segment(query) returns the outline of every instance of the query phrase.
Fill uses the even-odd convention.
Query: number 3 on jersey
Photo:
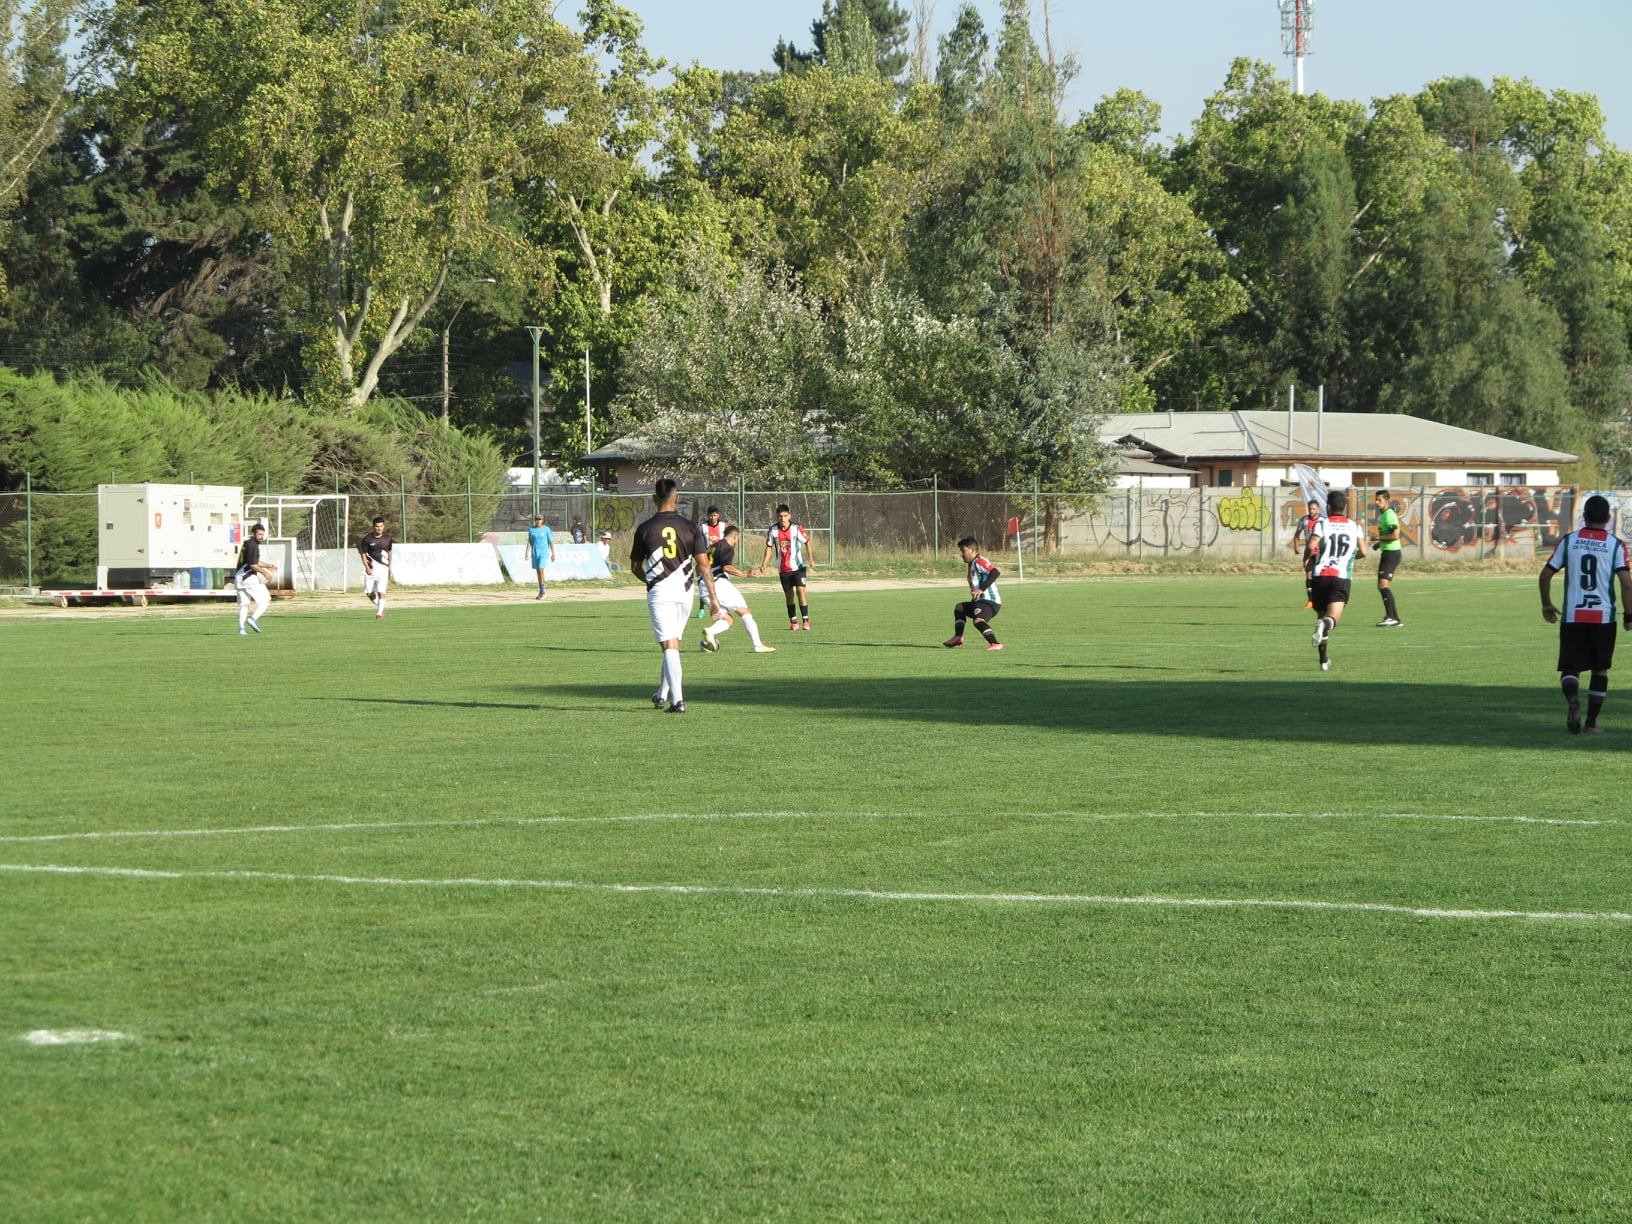
[[[666,559],[674,560],[678,555],[677,533],[673,527],[663,527],[661,535],[664,542],[663,549],[663,555]]]

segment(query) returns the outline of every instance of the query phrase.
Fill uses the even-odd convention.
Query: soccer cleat
[[[658,693],[653,693],[650,699],[654,708],[661,711],[664,707],[667,699],[662,695]]]
[[[672,714],[682,714],[686,712],[686,708],[683,701],[678,701],[669,706],[667,713]]]
[[[376,612],[375,619],[383,619],[383,610],[381,610]]]
[[[237,633],[241,636],[247,636],[247,629],[240,627]]]
[[[1581,733],[1582,729],[1580,714],[1580,704],[1578,698],[1573,698],[1568,699],[1566,728],[1571,735]]]
[[[535,597],[535,601],[541,601],[545,600],[546,596],[544,592],[539,592]]]
[[[1323,671],[1330,671],[1330,660],[1322,660],[1320,663],[1320,669]]]
[[[1403,625],[1402,621],[1396,618],[1390,617],[1386,617],[1376,623],[1376,627],[1399,627]]]
[[[788,627],[788,631],[798,631],[799,629],[798,621],[791,621]]]
[[[753,653],[772,653],[776,652],[776,648],[767,644],[762,643],[753,647]]]
[[[719,644],[715,635],[706,628],[702,634],[702,639],[700,645],[702,650],[706,652],[713,653],[719,651]]]
[[[956,635],[943,642],[943,646],[949,648],[953,648],[961,646],[965,639],[960,635]]]
[[[801,626],[802,631],[811,631],[811,624],[807,617],[803,622]]]
[[[1303,606],[1305,610],[1312,610],[1314,605],[1313,606],[1312,602],[1307,601]]]
[[[986,649],[989,651],[1000,651],[1005,649],[1005,646],[1000,642],[998,643],[989,643]]]
[[[249,628],[253,629],[256,633],[260,633],[261,629],[256,618],[250,618],[247,622]]]
[[[1312,644],[1317,647],[1323,644],[1327,641],[1328,635],[1325,629],[1323,620],[1318,622],[1312,637]]]
[[[1605,733],[1603,729],[1594,724],[1590,724],[1583,728],[1583,734],[1600,735]]]

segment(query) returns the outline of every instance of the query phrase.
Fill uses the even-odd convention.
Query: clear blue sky
[[[1305,61],[1306,90],[1356,100],[1416,91],[1427,82],[1448,76],[1527,76],[1543,87],[1596,94],[1604,111],[1608,138],[1623,150],[1632,150],[1632,0],[1315,0],[1314,54]],[[1071,117],[1118,87],[1139,89],[1162,104],[1165,136],[1185,133],[1236,55],[1271,60],[1290,81],[1293,61],[1282,56],[1277,0],[1058,0],[1051,13],[1055,51],[1075,53],[1082,69],[1067,102]],[[821,0],[714,0],[702,5],[674,0],[624,0],[646,23],[648,49],[676,64],[696,61],[721,69],[765,69],[779,37],[808,48],[810,23],[820,12]],[[937,37],[951,26],[958,0],[935,0],[932,23]],[[1002,10],[994,0],[977,0],[989,30],[995,30]],[[1042,0],[1032,0],[1040,37]],[[912,0],[896,0],[911,12]]]

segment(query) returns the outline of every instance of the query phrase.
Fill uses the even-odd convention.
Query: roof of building
[[[1101,441],[1144,449],[1161,460],[1187,462],[1228,459],[1270,462],[1376,463],[1380,465],[1481,464],[1550,468],[1578,462],[1578,456],[1403,414],[1294,412],[1290,440],[1288,436],[1288,413],[1272,411],[1231,411],[1227,412],[1157,412],[1106,416],[1099,429]]]
[[[1118,456],[1117,475],[1122,476],[1153,477],[1164,476],[1178,476],[1188,478],[1194,478],[1196,474],[1193,470],[1171,466],[1154,461],[1148,453],[1137,451],[1127,451]]]

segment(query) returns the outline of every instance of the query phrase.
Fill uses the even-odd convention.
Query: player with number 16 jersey
[[[1328,514],[1308,541],[1310,601],[1319,618],[1312,641],[1318,650],[1320,670],[1329,670],[1328,639],[1337,624],[1348,601],[1354,563],[1365,555],[1364,538],[1360,525],[1347,517],[1347,493],[1339,490],[1329,494],[1327,505]]]

